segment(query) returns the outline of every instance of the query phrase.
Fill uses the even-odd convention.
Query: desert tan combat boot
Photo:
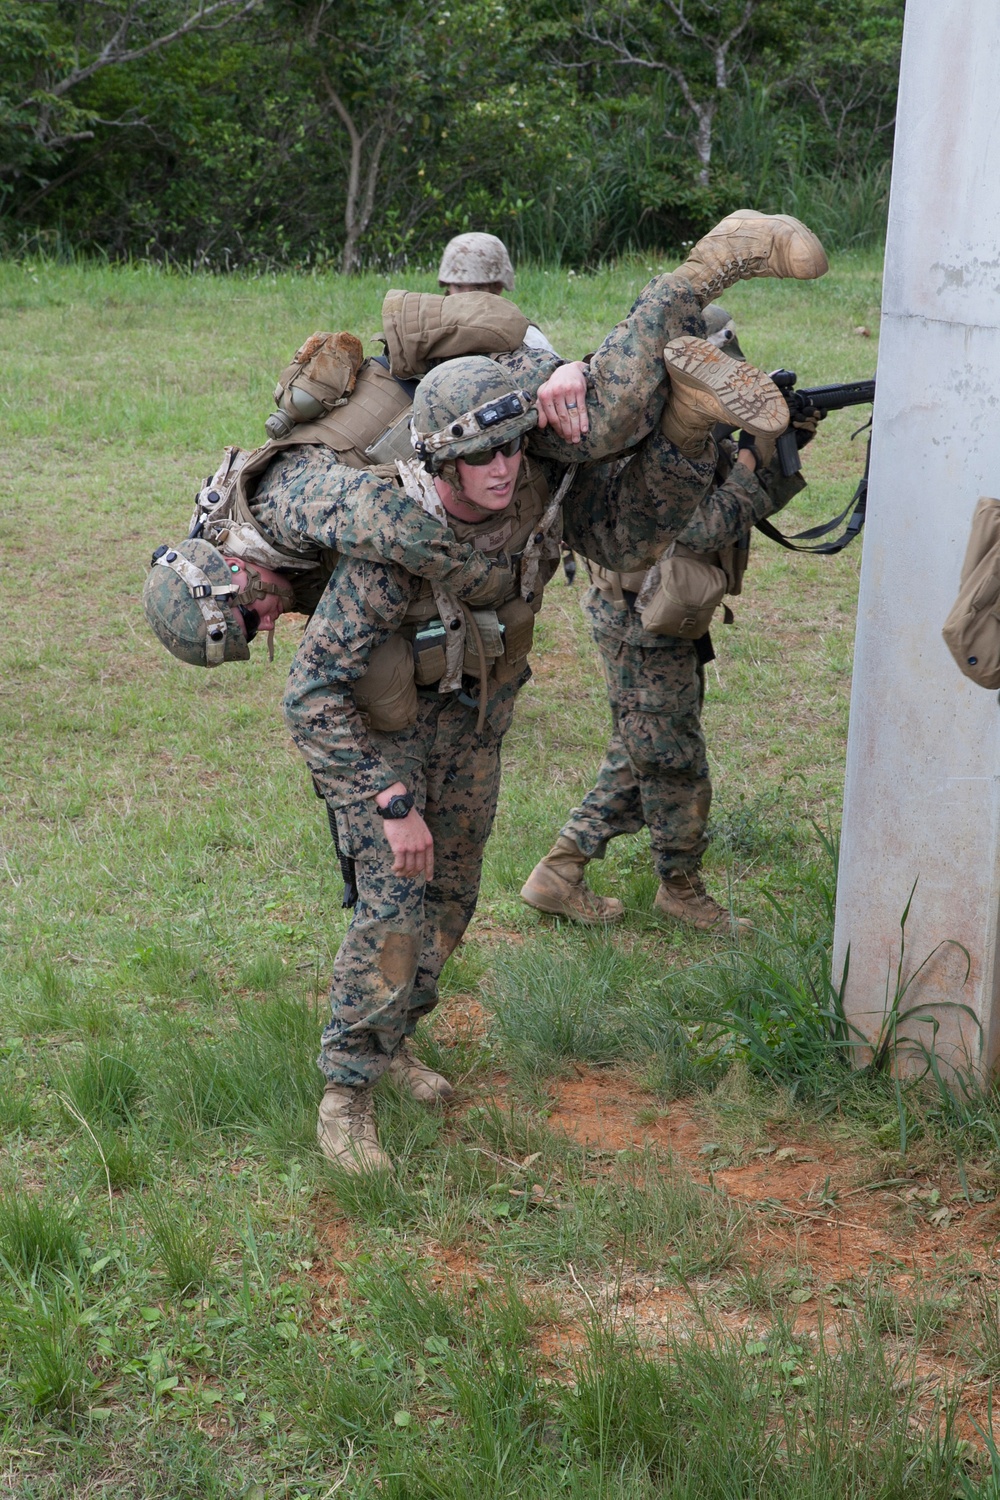
[[[750,209],[741,209],[730,214],[694,245],[687,260],[674,272],[690,282],[703,307],[739,280],[757,277],[816,279],[827,272],[828,261],[821,242],[802,222],[788,215],[766,215]]]
[[[586,924],[612,923],[620,920],[625,912],[620,900],[598,896],[584,884],[584,869],[590,860],[570,838],[560,835],[556,843],[530,874],[520,893],[523,901],[537,910]]]
[[[317,1137],[320,1148],[324,1155],[348,1172],[357,1173],[369,1170],[393,1170],[392,1162],[379,1145],[374,1118],[371,1091],[369,1087],[347,1088],[328,1083],[318,1111]]]
[[[703,931],[729,931],[740,934],[747,934],[753,929],[749,919],[735,917],[709,895],[699,874],[695,873],[678,873],[661,882],[654,900],[654,906],[661,914]]]
[[[668,400],[661,418],[661,430],[681,452],[692,458],[700,455],[716,422],[743,429],[762,437],[776,437],[788,426],[788,405],[770,377],[744,362],[732,359],[708,341],[684,335],[665,346],[663,356],[671,384]]]
[[[409,1043],[405,1039],[389,1065],[388,1073],[399,1088],[406,1091],[415,1099],[422,1103],[435,1105],[444,1103],[454,1096],[454,1088],[444,1076],[419,1061],[411,1052]]]

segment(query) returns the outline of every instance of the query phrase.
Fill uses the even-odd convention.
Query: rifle
[[[794,428],[795,421],[811,417],[823,417],[830,411],[874,402],[876,379],[796,389],[796,372],[780,369],[770,376],[784,396],[789,410],[789,426],[777,441],[777,454],[783,475],[790,477],[800,471],[801,464]],[[858,535],[864,524],[870,459],[870,440],[869,436],[863,473],[853,496],[844,511],[830,521],[787,537],[766,520],[757,522],[757,528],[771,540],[788,549],[823,554],[833,554],[842,550]],[[833,531],[847,519],[847,524],[841,536],[818,545],[800,546],[795,544],[804,541],[814,542]],[[871,418],[858,431],[863,431],[871,425]]]

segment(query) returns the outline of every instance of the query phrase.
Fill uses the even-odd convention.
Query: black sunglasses
[[[493,447],[458,455],[464,462],[472,466],[485,466],[491,462],[498,452],[508,459],[514,456],[520,451],[523,438],[519,435],[505,443]]]

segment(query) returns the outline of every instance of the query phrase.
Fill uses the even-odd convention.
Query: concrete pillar
[[[950,1065],[993,1071],[1000,1051],[998,916],[1000,909],[1000,712],[996,696],[962,678],[941,640],[941,627],[955,596],[972,512],[980,494],[1000,495],[1000,5],[964,0],[907,0],[891,194],[868,515],[865,533],[850,722],[834,958],[837,974],[850,947],[847,1010],[854,1023],[874,1038],[896,989],[902,914],[917,881],[906,929],[903,1008],[924,1007],[902,1030],[930,1047],[935,1017],[937,1054]],[[976,1021],[947,1002],[969,1006]]]

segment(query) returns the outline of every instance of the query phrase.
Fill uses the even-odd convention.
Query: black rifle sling
[[[824,555],[833,555],[845,549],[861,531],[865,520],[870,459],[870,438],[867,445],[865,467],[853,496],[844,510],[830,521],[794,534],[790,537],[784,535],[765,518],[754,523],[758,530],[769,539],[788,550]],[[836,530],[846,519],[847,524],[842,534],[834,540],[813,546],[802,546],[796,544],[801,541],[813,541]]]
[[[334,809],[325,801],[329,827],[344,884],[342,908],[352,908],[356,905],[358,897],[356,878],[356,863],[353,857],[347,857],[342,853],[339,843]]]

